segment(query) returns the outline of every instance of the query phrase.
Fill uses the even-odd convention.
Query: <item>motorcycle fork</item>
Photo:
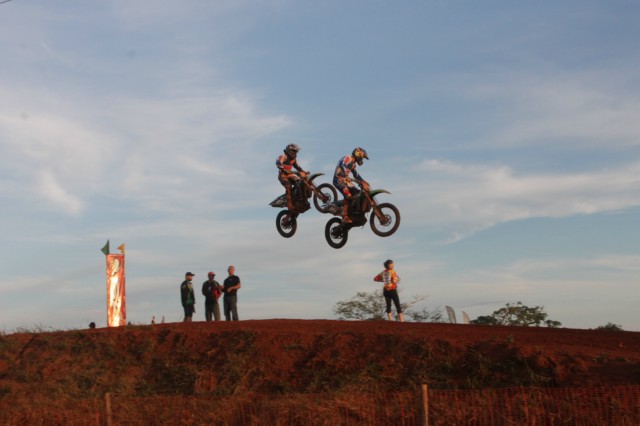
[[[297,212],[289,211],[289,213],[286,217],[288,218],[284,221],[284,225],[288,226],[290,224],[297,218],[298,214]]]
[[[350,224],[341,223],[340,225],[336,227],[333,231],[334,237],[336,237],[343,236],[345,232],[348,232],[353,226]]]
[[[377,202],[367,194],[367,196],[370,200],[373,211],[373,212],[378,219],[382,225],[387,225],[388,221],[388,220],[387,216],[382,213],[378,206]]]
[[[320,191],[318,189],[316,185],[307,183],[307,184],[314,194],[324,203],[326,203],[328,200],[328,196]]]

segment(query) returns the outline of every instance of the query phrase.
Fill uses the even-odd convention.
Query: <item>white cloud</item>
[[[60,184],[55,177],[50,171],[45,170],[40,172],[36,190],[43,199],[47,200],[54,205],[60,207],[64,212],[75,215],[79,214],[83,210],[84,206],[81,200],[77,197],[67,192]]]
[[[29,90],[4,89],[1,95],[8,101],[0,110],[0,145],[5,153],[0,162],[6,170],[11,170],[13,185],[25,188],[34,187],[43,198],[68,213],[79,214],[90,195],[109,194],[116,198],[133,200],[141,206],[155,210],[172,210],[190,198],[204,202],[215,193],[228,195],[248,182],[249,165],[258,161],[254,148],[257,140],[290,125],[290,119],[283,115],[270,116],[258,112],[249,94],[225,93],[199,98],[159,99],[111,99],[98,109],[87,99],[84,103],[68,102],[54,93],[39,93],[38,102],[20,104],[17,99]],[[21,116],[18,111],[29,111],[28,116]]]
[[[83,195],[92,192],[100,183],[112,155],[118,144],[115,139],[101,131],[99,127],[85,122],[81,113],[74,113],[73,108],[59,97],[44,93],[27,90],[5,88],[0,94],[6,102],[0,108],[0,146],[3,152],[0,163],[3,169],[9,172],[5,179],[11,183],[12,190],[4,195],[21,199],[37,194],[36,202],[47,201],[54,207],[71,214],[79,214],[84,206]]]
[[[593,264],[599,266],[618,270],[622,272],[634,274],[638,275],[640,272],[640,255],[611,255],[609,256],[604,256],[594,259]]]
[[[483,137],[485,143],[495,146],[516,146],[550,144],[558,144],[585,149],[598,148],[602,149],[627,148],[640,145],[640,103],[636,89],[628,90],[633,77],[626,77],[618,71],[591,72],[566,74],[545,72],[540,76],[515,75],[501,76],[500,82],[472,86],[468,93],[472,99],[487,102],[498,101],[505,104],[501,109],[504,119],[502,125]]]
[[[124,133],[131,142],[122,154],[122,164],[114,164],[125,185],[122,189],[123,196],[139,198],[140,204],[153,209],[172,209],[190,200],[196,200],[202,209],[210,204],[207,200],[238,199],[240,194],[245,195],[238,201],[250,199],[249,195],[256,191],[251,165],[261,163],[255,148],[258,140],[290,125],[291,119],[282,115],[269,116],[256,111],[255,105],[247,95],[227,94],[222,93],[208,98],[189,98],[177,100],[132,100],[122,103],[116,103],[113,108],[113,121],[119,132]]]
[[[507,166],[467,165],[445,161],[428,159],[422,161],[414,171],[411,183],[403,186],[401,203],[412,207],[402,214],[412,222],[436,226],[449,226],[459,236],[508,221],[539,217],[558,217],[614,211],[640,205],[640,164],[633,163],[615,170],[602,170],[591,173],[547,173],[519,175]]]

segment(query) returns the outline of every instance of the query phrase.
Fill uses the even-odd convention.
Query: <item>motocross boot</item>
[[[352,223],[352,221],[350,217],[349,216],[349,204],[348,200],[345,199],[344,205],[343,206],[342,219],[343,223],[348,224]]]
[[[292,188],[290,187],[286,187],[286,191],[287,205],[289,211],[293,211],[295,207],[292,200]]]

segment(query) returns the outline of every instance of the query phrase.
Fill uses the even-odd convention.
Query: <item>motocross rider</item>
[[[306,173],[299,165],[297,161],[297,154],[300,150],[299,146],[295,144],[288,144],[284,150],[284,154],[280,155],[276,160],[276,166],[279,171],[278,178],[280,182],[285,188],[287,201],[288,210],[294,210],[294,206],[291,193],[293,187],[301,177],[292,172],[293,167],[304,177]]]
[[[351,155],[348,155],[340,159],[335,170],[333,182],[334,186],[344,195],[344,202],[342,216],[343,223],[351,223],[352,221],[349,215],[349,205],[353,197],[357,192],[357,188],[353,183],[348,173],[352,173],[357,183],[361,186],[363,190],[367,190],[369,185],[356,170],[356,164],[362,166],[364,159],[370,159],[363,148],[358,147],[353,150]]]

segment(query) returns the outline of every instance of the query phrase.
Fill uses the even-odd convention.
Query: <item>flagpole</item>
[[[109,298],[110,294],[109,287],[109,257],[107,254],[105,257],[105,274],[106,282],[105,280],[106,286],[105,285],[106,305],[106,322],[108,328],[110,326],[109,319],[109,312],[110,302]]]

